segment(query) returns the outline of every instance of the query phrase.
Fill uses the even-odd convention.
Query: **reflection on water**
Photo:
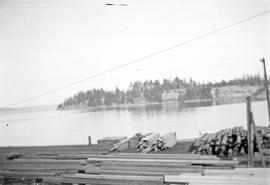
[[[222,105],[238,103],[241,103],[245,101],[245,98],[229,98],[231,99],[206,100],[194,101],[176,102],[172,102],[156,104],[136,105],[137,104],[132,105],[111,107],[100,107],[92,108],[89,110],[85,111],[79,111],[82,112],[91,112],[112,111],[128,111],[133,114],[138,115],[151,115],[158,114],[162,112],[171,113],[180,113],[184,111],[190,111],[194,110],[192,108],[200,107],[204,107]]]
[[[15,145],[52,145],[75,144],[87,144],[88,135],[92,137],[93,142],[105,136],[131,136],[138,132],[155,132],[163,134],[170,131],[176,131],[178,138],[190,138],[197,137],[200,132],[215,132],[223,128],[230,128],[234,126],[242,126],[246,127],[246,107],[245,103],[219,105],[225,102],[217,102],[210,101],[196,102],[172,103],[134,106],[121,107],[99,108],[91,112],[74,110],[58,111],[53,107],[47,107],[19,109],[0,110],[0,146]],[[268,125],[266,101],[260,102],[253,102],[252,105],[255,121],[259,125]],[[218,106],[212,106],[214,102]]]

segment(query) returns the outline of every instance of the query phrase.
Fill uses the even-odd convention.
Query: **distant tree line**
[[[211,89],[220,87],[236,85],[237,86],[255,85],[260,86],[262,83],[262,78],[258,75],[247,75],[240,78],[236,78],[232,80],[227,81],[223,80],[219,82],[198,83],[194,81],[190,78],[189,80],[184,79],[180,79],[176,76],[173,80],[165,79],[161,82],[158,80],[153,81],[151,80],[131,82],[127,91],[121,90],[117,87],[112,91],[102,89],[96,89],[94,88],[85,92],[81,91],[76,94],[72,97],[67,98],[63,103],[58,105],[59,109],[72,106],[87,106],[91,107],[104,106],[108,106],[124,104],[134,104],[139,102],[143,99],[145,102],[154,103],[159,103],[163,102],[162,97],[163,93],[169,92],[172,90],[179,90],[179,94],[178,101],[200,99],[208,99],[212,98]]]

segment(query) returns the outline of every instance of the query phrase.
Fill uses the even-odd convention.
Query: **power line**
[[[53,89],[33,97],[16,102],[17,103],[10,104],[1,108],[0,109],[2,109],[6,108],[33,100],[41,97],[69,87],[78,84],[89,80],[105,74],[125,67],[132,64],[137,63],[146,59],[160,54],[173,49],[187,44],[192,42],[206,37],[213,34],[227,29],[237,25],[243,23],[261,16],[270,12],[270,10],[266,10],[266,11],[260,13],[241,20],[214,30],[210,32],[200,35],[186,41],[176,44],[164,49],[155,52],[140,58],[134,60],[130,62],[114,67],[99,73],[93,75],[88,77],[68,84],[55,89]]]

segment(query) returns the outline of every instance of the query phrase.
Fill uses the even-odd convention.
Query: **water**
[[[92,136],[92,141],[96,142],[96,140],[106,136],[131,136],[138,132],[155,132],[163,134],[170,131],[176,131],[178,139],[198,137],[200,132],[216,132],[223,128],[229,128],[235,126],[244,126],[246,129],[246,107],[245,103],[240,103],[236,104],[231,104],[214,106],[198,107],[184,107],[178,104],[154,105],[141,107],[91,112],[84,112],[72,110],[64,111],[57,111],[54,106],[18,109],[0,110],[0,146],[56,145],[87,144],[88,140],[88,136]],[[252,102],[252,108],[256,124],[266,126],[268,123],[266,101]]]

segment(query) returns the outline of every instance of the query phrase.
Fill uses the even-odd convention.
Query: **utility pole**
[[[269,126],[270,128],[270,108],[269,93],[268,84],[267,75],[265,63],[265,59],[263,57],[260,61],[263,63],[264,71],[264,85],[266,92],[267,103],[268,111]]]

